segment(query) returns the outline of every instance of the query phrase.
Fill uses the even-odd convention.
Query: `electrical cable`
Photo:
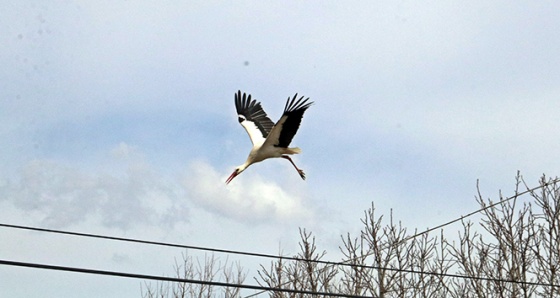
[[[374,298],[371,296],[361,296],[336,293],[318,292],[305,290],[287,289],[253,285],[242,284],[221,282],[198,280],[179,278],[159,276],[120,272],[74,267],[70,267],[44,264],[20,262],[5,260],[0,259],[0,265],[16,266],[21,267],[72,272],[90,274],[131,278],[139,279],[163,281],[183,283],[201,284],[210,286],[229,287],[277,292],[282,292],[299,294],[320,295],[334,297],[367,298]]]
[[[322,264],[329,266],[345,266],[365,268],[379,270],[386,270],[417,274],[432,275],[442,277],[448,277],[479,280],[497,282],[505,282],[538,286],[559,287],[559,285],[541,283],[537,282],[509,280],[504,280],[493,278],[466,276],[467,275],[427,272],[407,269],[389,268],[384,268],[379,266],[375,266],[355,264],[347,264],[354,259],[347,260],[340,262],[334,262],[318,260],[308,260],[296,257],[280,256],[275,255],[213,248],[144,240],[131,238],[117,237],[94,234],[65,231],[0,223],[0,227],[12,228],[69,235],[119,241],[173,247],[222,253],[229,254],[237,254],[258,257],[311,262]],[[397,245],[446,226],[462,220],[473,215],[508,201],[536,190],[560,181],[560,179],[554,179],[540,185],[494,203],[460,217],[405,238],[391,245]],[[28,267],[42,268],[48,266],[52,269],[69,271],[86,270],[90,269],[83,269],[71,270],[66,267],[54,266],[38,264],[36,266],[28,265]],[[23,266],[31,263],[22,263],[7,261],[0,260],[0,264],[8,264],[10,262],[15,266]],[[124,277],[133,277],[134,274],[122,273],[116,273],[117,276],[132,275]],[[171,281],[189,282],[182,279],[167,278]],[[272,287],[259,290],[272,291]],[[149,278],[147,275],[145,279],[155,279],[160,277]],[[99,272],[105,272],[107,271],[93,270]],[[369,255],[360,256],[360,258],[366,257]],[[220,285],[219,282],[213,285]],[[334,294],[327,294],[332,296]]]
[[[35,227],[19,225],[0,223],[0,227],[19,229],[43,232],[76,236],[102,239],[127,242],[170,247],[206,251],[229,254],[234,254],[267,258],[279,258],[294,259],[296,258],[284,257],[275,255],[259,253],[238,251],[232,250],[212,248],[188,245],[172,243],[152,241],[132,238],[118,237],[87,233],[75,232],[62,230],[50,229]]]
[[[63,234],[79,236],[131,242],[138,243],[165,246],[184,248],[192,249],[215,252],[236,254],[262,257],[298,261],[311,262],[331,266],[341,266],[356,267],[368,269],[381,270],[419,274],[454,277],[468,279],[475,279],[493,281],[500,281],[493,278],[473,277],[457,274],[445,274],[408,269],[404,269],[376,266],[372,265],[352,264],[347,263],[348,260],[341,262],[336,262],[320,260],[312,260],[295,257],[287,257],[264,254],[229,250],[194,246],[185,245],[151,241],[128,238],[116,237],[73,232],[23,226],[0,223],[0,227],[5,227],[22,229],[45,232],[49,232]],[[548,286],[548,284],[525,282],[528,284],[533,285]]]

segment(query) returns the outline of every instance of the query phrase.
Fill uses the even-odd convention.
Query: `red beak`
[[[226,184],[229,184],[238,174],[237,170],[235,170],[229,177],[226,181]]]

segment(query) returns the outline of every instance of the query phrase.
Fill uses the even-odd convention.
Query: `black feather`
[[[238,119],[240,123],[244,121],[250,121],[254,123],[262,134],[263,138],[266,138],[274,125],[274,124],[267,116],[267,115],[262,108],[261,103],[251,99],[251,95],[241,94],[241,91],[238,91],[235,95],[235,102],[237,113],[244,117],[239,117]]]
[[[278,147],[283,147],[287,148],[291,142],[298,130],[304,113],[314,102],[308,102],[309,98],[300,97],[296,102],[297,92],[292,99],[288,98],[285,107],[282,117],[286,117],[281,130],[278,143],[274,145]]]

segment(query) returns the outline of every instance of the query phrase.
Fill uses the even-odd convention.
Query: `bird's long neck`
[[[252,164],[252,162],[248,159],[245,163],[237,167],[238,172],[240,173],[242,172]]]

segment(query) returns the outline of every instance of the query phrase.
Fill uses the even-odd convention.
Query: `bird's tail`
[[[302,150],[298,147],[294,147],[296,148],[286,148],[286,150],[285,154],[298,154],[302,152]]]

